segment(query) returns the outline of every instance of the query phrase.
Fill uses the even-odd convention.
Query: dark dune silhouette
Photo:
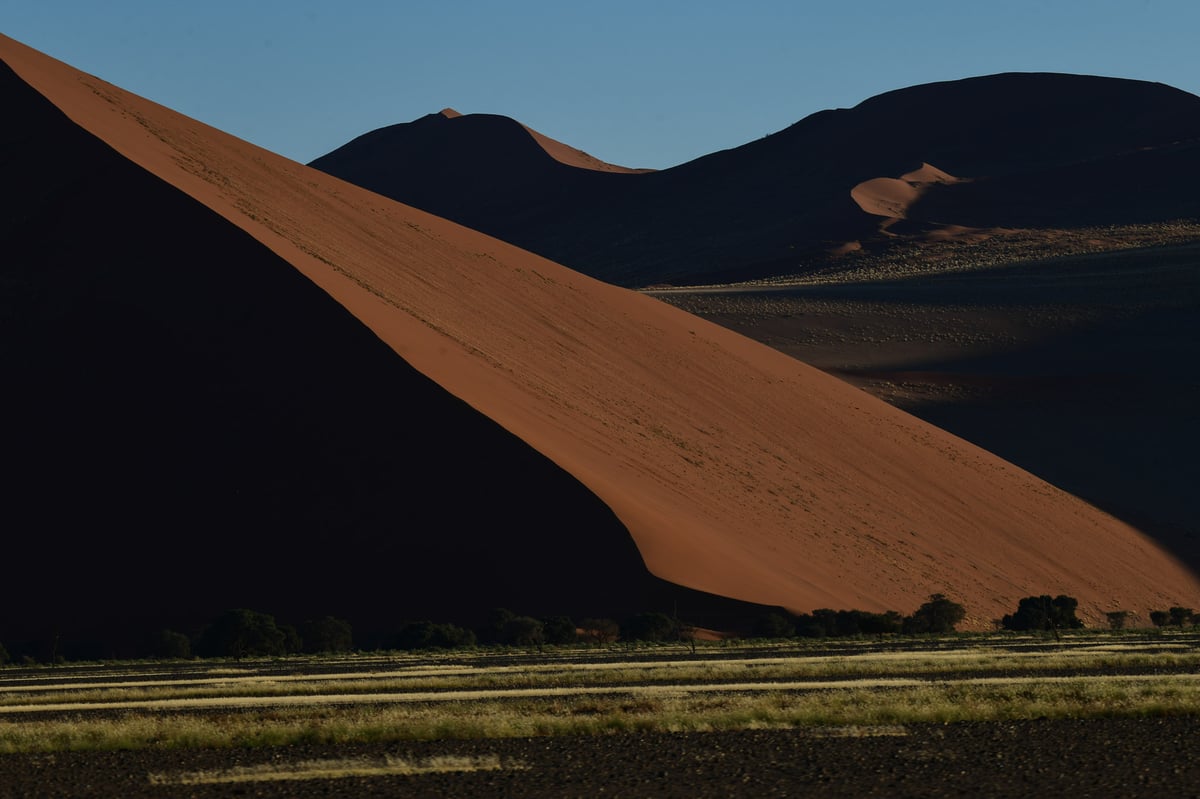
[[[376,131],[312,162],[313,166],[388,196],[458,221],[605,280],[627,285],[728,281],[799,272],[845,243],[886,239],[875,218],[850,197],[855,186],[876,178],[894,179],[928,164],[967,181],[935,186],[907,206],[906,217],[938,225],[1054,227],[1172,219],[1200,214],[1194,188],[1200,179],[1200,98],[1161,84],[1121,79],[1047,73],[1009,73],[900,89],[867,100],[850,109],[821,111],[761,140],[651,174],[608,176],[577,169],[537,167],[512,139],[518,123],[496,117],[462,117],[435,129],[425,119]]]
[[[382,626],[397,617],[454,615],[503,604],[523,612],[611,613],[677,599],[681,614],[716,597],[807,611],[817,606],[910,609],[936,590],[950,593],[969,607],[968,625],[979,628],[1029,594],[1053,589],[1079,597],[1081,616],[1095,621],[1106,608],[1196,604],[1200,581],[1143,534],[1018,468],[776,351],[638,294],[601,283],[555,263],[262,150],[0,37],[8,125],[2,142],[13,171],[3,219],[4,340],[12,418],[22,422],[6,454],[16,479],[5,486],[9,551],[22,566],[5,579],[19,602],[3,619],[42,630],[201,614],[237,603],[291,616],[327,611]],[[596,173],[627,181],[649,176]]]

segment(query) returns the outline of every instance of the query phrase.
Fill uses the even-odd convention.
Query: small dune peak
[[[948,184],[962,182],[963,179],[952,175],[926,162],[922,162],[919,168],[900,176],[901,180],[917,185],[938,184]]]
[[[462,116],[461,113],[450,107],[446,107],[438,112],[439,115],[448,119],[456,118]]]
[[[851,197],[865,213],[891,219],[905,219],[911,206],[933,185],[964,182],[965,179],[954,176],[926,162],[922,162],[921,166],[896,178],[880,177],[861,182],[851,189]]]

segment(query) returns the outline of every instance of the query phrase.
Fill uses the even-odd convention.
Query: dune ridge
[[[602,499],[627,526],[651,572],[672,582],[721,595],[801,610],[817,607],[910,608],[935,590],[949,593],[972,609],[971,626],[984,626],[1029,593],[1064,592],[1080,598],[1082,615],[1094,621],[1103,610],[1197,603],[1198,579],[1137,531],[999,459],[780,353],[653,300],[600,282],[502,242],[384,198],[251,145],[66,66],[9,39],[0,39],[0,54],[14,71],[74,121],[130,160],[216,212],[279,255],[370,328],[405,361],[560,465]]]
[[[884,177],[873,178],[859,183],[850,190],[851,197],[865,213],[892,219],[906,219],[911,206],[917,202],[931,186],[958,183],[964,181],[926,162],[919,167],[896,178]]]
[[[1046,73],[1006,73],[907,87],[870,98],[851,108],[820,111],[761,139],[646,175],[612,175],[584,170],[534,170],[529,162],[516,177],[510,165],[522,152],[498,127],[458,125],[454,141],[445,135],[432,147],[416,122],[373,131],[311,162],[317,168],[540,254],[579,271],[626,286],[697,285],[805,275],[840,262],[849,241],[867,253],[889,251],[910,241],[919,249],[933,224],[978,229],[1002,236],[1007,229],[1045,229],[1049,240],[1064,230],[1119,224],[1166,222],[1200,216],[1200,202],[1193,188],[1200,179],[1200,98],[1162,84],[1093,76]],[[911,223],[885,226],[851,197],[855,187],[880,176],[894,179],[873,186],[903,196],[882,215],[903,214]],[[969,180],[942,182],[920,172],[895,179],[923,162]],[[480,151],[503,154],[472,162],[468,170],[461,165]],[[492,193],[500,182],[507,186],[504,203],[493,202]],[[459,193],[440,190],[448,174],[453,174]],[[918,197],[901,184],[910,180],[923,186]]]

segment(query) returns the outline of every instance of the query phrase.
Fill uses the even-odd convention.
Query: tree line
[[[636,613],[619,622],[610,618],[531,617],[497,607],[474,629],[447,622],[424,620],[403,622],[390,634],[376,638],[367,649],[414,650],[470,648],[481,644],[526,647],[588,643],[691,641],[693,646],[699,629],[661,611]],[[194,636],[164,628],[152,638],[147,654],[162,658],[282,656],[287,655],[349,652],[356,648],[351,622],[330,616],[313,617],[297,625],[283,624],[267,613],[246,609],[232,609],[221,614]],[[756,619],[741,632],[751,638],[812,638],[953,633],[966,616],[965,607],[937,592],[908,617],[894,611],[876,612],[822,608],[803,615],[771,610]],[[1084,623],[1076,617],[1077,600],[1067,595],[1022,597],[1015,611],[994,622],[998,629],[1054,632],[1082,628]],[[1156,627],[1200,625],[1200,615],[1185,606],[1151,611],[1150,620]],[[1126,610],[1106,613],[1110,629],[1123,629],[1132,615]],[[0,643],[0,665],[10,660],[9,654]]]

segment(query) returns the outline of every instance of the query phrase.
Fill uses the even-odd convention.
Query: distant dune
[[[896,220],[907,219],[911,208],[931,187],[959,183],[960,179],[924,162],[920,167],[897,178],[879,177],[864,181],[851,189],[851,197],[865,213]]]
[[[1112,78],[1046,73],[1010,73],[909,87],[873,97],[852,108],[818,112],[768,137],[658,172],[612,180],[580,170],[523,170],[502,204],[490,196],[495,184],[509,181],[508,162],[524,158],[499,127],[479,124],[430,140],[427,119],[374,131],[312,162],[317,168],[480,230],[602,279],[630,286],[705,284],[811,272],[844,252],[893,247],[901,240],[954,237],[975,229],[1035,228],[1056,229],[1200,218],[1200,97],[1160,84]],[[920,169],[923,163],[960,180],[897,177]],[[898,212],[908,224],[880,226],[879,216],[895,218]],[[505,154],[464,165],[473,152]],[[450,175],[455,191],[445,190]]]
[[[1069,593],[1093,622],[1103,610],[1198,603],[1200,581],[1137,531],[998,458],[771,349],[651,299],[595,280],[522,250],[267,152],[3,39],[4,99],[14,125],[4,140],[18,189],[7,201],[5,277],[14,288],[4,316],[14,397],[24,424],[15,456],[26,468],[7,500],[21,569],[7,587],[19,598],[51,594],[52,615],[66,618],[136,604],[160,614],[175,604],[194,608],[206,596],[383,615],[525,602],[574,608],[616,602],[640,568],[629,542],[656,578],[710,594],[804,611],[817,607],[911,610],[935,590],[964,602],[977,629],[1030,593]],[[48,618],[32,601],[10,614]],[[610,181],[655,177],[592,173]]]

